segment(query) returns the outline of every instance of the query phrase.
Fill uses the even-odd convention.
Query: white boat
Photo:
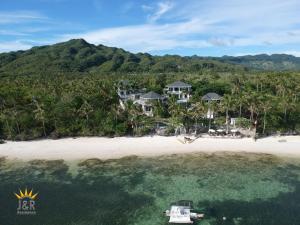
[[[171,204],[171,206],[170,210],[166,210],[165,212],[166,216],[170,217],[169,219],[169,223],[174,224],[193,224],[195,220],[198,220],[204,217],[204,214],[199,214],[195,212],[191,212],[193,211],[192,205],[192,201],[181,200],[181,201],[174,203]]]

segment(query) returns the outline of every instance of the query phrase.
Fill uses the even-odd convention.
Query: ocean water
[[[11,161],[0,157],[0,225],[125,225],[144,225],[167,224],[168,218],[164,216],[163,211],[169,208],[169,203],[184,199],[193,201],[196,209],[200,212],[205,213],[205,219],[196,223],[204,225],[300,225],[300,159],[281,158],[265,154],[243,154],[223,153],[212,154],[197,154],[175,155],[153,158],[141,158],[133,156],[120,159],[103,161],[98,159],[91,159],[73,162],[66,162],[62,160],[34,160],[29,162]],[[18,201],[14,194],[26,188],[38,193],[35,208],[36,215],[17,215]]]

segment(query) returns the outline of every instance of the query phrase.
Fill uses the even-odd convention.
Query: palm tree
[[[84,100],[84,101],[78,110],[79,115],[84,116],[86,120],[87,125],[89,120],[89,116],[93,111],[93,107],[86,101],[88,100]]]
[[[158,118],[164,117],[165,115],[165,109],[161,101],[159,100],[154,100],[152,103],[154,116]]]
[[[21,132],[20,129],[19,118],[18,120],[19,116],[19,111],[15,109],[15,105],[14,108],[12,110],[11,115],[13,116],[17,129],[18,134],[22,133]]]
[[[36,109],[33,111],[35,114],[35,119],[37,119],[37,120],[42,122],[43,132],[44,136],[46,136],[45,120],[45,110],[43,109],[43,105],[38,103],[38,102],[35,98],[33,101],[35,105]]]
[[[294,93],[292,91],[288,90],[289,91],[286,91],[285,95],[280,98],[280,102],[279,104],[282,110],[283,110],[284,116],[284,121],[287,122],[288,118],[287,120],[288,111],[290,110],[294,110],[296,108],[297,102],[295,100]]]
[[[168,99],[168,111],[171,116],[171,117],[169,120],[173,127],[176,127],[175,131],[176,130],[180,127],[184,126],[184,124],[187,118],[187,107],[182,107],[179,103],[178,105],[177,100],[175,96],[172,96],[172,97]]]
[[[197,101],[197,102],[193,104],[192,108],[189,109],[188,112],[192,119],[195,120],[196,128],[198,125],[198,120],[201,118],[203,118],[204,113],[205,115],[206,109],[204,102],[201,100],[202,101]]]
[[[139,122],[139,118],[142,114],[143,113],[141,108],[140,105],[135,104],[131,101],[127,101],[126,104],[126,109],[128,113],[128,117],[129,119],[134,132],[134,133],[138,130]]]
[[[178,117],[180,113],[181,109],[180,110],[180,106],[177,102],[177,100],[175,96],[172,96],[172,97],[168,99],[168,110],[172,118],[173,117]]]
[[[258,102],[259,102],[258,99],[259,96],[258,95],[256,92],[248,92],[250,91],[246,92],[246,103],[250,112],[250,121],[253,122],[254,122],[254,116],[255,112],[257,114],[258,110],[257,112]]]
[[[267,114],[270,110],[271,109],[272,109],[273,98],[272,96],[267,94],[267,95],[262,96],[261,98],[260,105],[261,110],[262,108],[263,114],[263,129],[262,133],[264,134],[265,133],[266,125],[266,120]]]
[[[214,114],[216,114],[219,110],[219,104],[215,101],[208,101],[205,105],[205,106],[207,110],[207,114],[206,118],[208,115],[209,123],[209,129],[211,129],[211,121],[213,116],[214,118]]]
[[[6,126],[8,131],[9,137],[12,138],[12,129],[9,122],[9,117],[10,113],[8,109],[6,109],[5,105],[5,101],[6,100],[2,99],[0,107],[1,111],[0,112],[0,120],[5,121]]]
[[[239,113],[239,118],[243,117],[242,116],[242,112],[243,106],[246,102],[246,95],[245,97],[244,93],[239,93],[238,95],[234,95],[235,100],[238,107]]]
[[[229,131],[229,110],[232,110],[234,108],[235,104],[235,102],[232,96],[227,94],[225,94],[222,99],[221,104],[221,108],[224,112],[225,110],[226,116],[226,133],[230,132]]]

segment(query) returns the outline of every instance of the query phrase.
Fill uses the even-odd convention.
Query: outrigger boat
[[[171,204],[170,209],[165,211],[165,215],[169,217],[169,223],[174,224],[192,224],[197,220],[199,220],[203,218],[205,214],[201,214],[194,212],[193,206],[193,202],[188,200],[181,200],[177,202]]]

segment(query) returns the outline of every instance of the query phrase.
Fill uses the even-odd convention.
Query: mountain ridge
[[[0,53],[0,75],[6,74],[27,75],[34,74],[60,72],[116,73],[160,72],[196,72],[207,71],[230,72],[253,70],[273,70],[277,71],[290,70],[300,70],[300,57],[284,54],[276,54],[270,55],[264,54],[256,55],[234,56],[211,57],[195,56],[187,56],[171,55],[157,56],[146,53],[132,53],[121,48],[90,44],[83,39],[72,39],[68,41],[50,45],[34,47],[28,50],[5,53]]]

